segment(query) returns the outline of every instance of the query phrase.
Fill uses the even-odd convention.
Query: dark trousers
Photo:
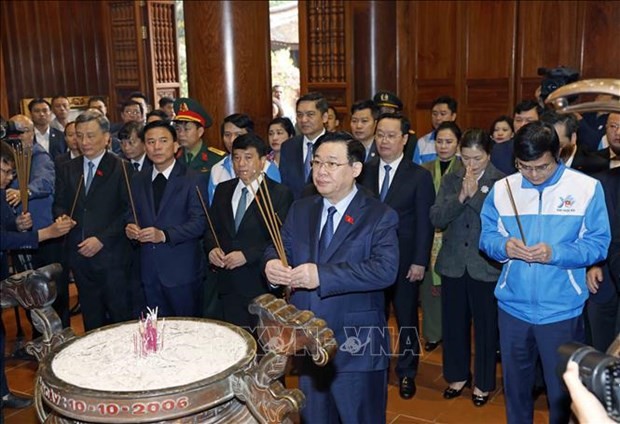
[[[420,352],[418,308],[419,296],[419,282],[409,282],[401,272],[397,281],[386,293],[393,303],[399,332],[399,353],[395,371],[399,378],[408,377],[414,378],[417,374]]]
[[[160,281],[157,279],[153,281],[143,280],[144,289],[147,305],[150,308],[158,307],[158,316],[163,317],[175,316],[200,317],[202,312],[202,302],[203,288],[200,280],[194,283],[171,287],[163,286]]]
[[[456,278],[442,277],[442,297],[443,371],[444,377],[448,383],[466,381],[470,377],[471,349],[471,324],[473,319],[475,350],[474,369],[474,376],[475,386],[485,392],[494,391],[496,383],[497,316],[497,308],[494,293],[495,283],[475,280],[466,272],[462,277]]]
[[[75,253],[71,259],[71,267],[77,284],[79,301],[80,302],[85,330],[89,331],[110,324],[126,321],[132,318],[130,305],[127,272],[126,264],[102,268],[94,266],[91,260]]]
[[[53,263],[59,263],[62,267],[62,272],[55,281],[56,285],[57,295],[52,306],[58,315],[64,328],[69,327],[70,323],[69,288],[69,270],[68,259],[65,248],[65,238],[59,238],[45,241],[39,245],[39,252],[33,259],[35,269]]]
[[[256,327],[258,323],[258,317],[250,313],[248,309],[249,305],[253,299],[248,297],[243,296],[236,293],[226,293],[224,294],[220,294],[218,301],[222,309],[222,319],[227,322],[241,327],[253,334],[256,334]]]
[[[499,318],[500,340],[502,359],[502,368],[506,405],[507,423],[512,424],[532,423],[533,419],[534,403],[532,392],[535,376],[535,370],[537,359],[540,354],[549,405],[549,422],[553,424],[568,423],[570,414],[570,396],[562,387],[562,382],[557,370],[560,361],[557,351],[561,344],[571,341],[584,342],[584,326],[582,316],[550,324],[536,325],[517,319],[499,308]]]
[[[587,324],[586,328],[587,342],[601,352],[605,352],[614,340],[620,329],[620,305],[618,297],[614,292],[614,296],[606,302],[603,303],[595,302],[591,299],[586,302],[585,315]]]
[[[146,300],[143,285],[141,278],[141,271],[140,248],[132,245],[130,257],[130,262],[128,266],[128,270],[130,290],[132,316],[136,318],[146,311]]]
[[[332,366],[322,368],[312,365],[305,367],[299,378],[299,387],[306,397],[306,405],[301,411],[302,422],[308,424],[320,423],[325,424],[381,424],[386,422],[387,388],[387,370],[363,372],[349,372],[335,373]]]

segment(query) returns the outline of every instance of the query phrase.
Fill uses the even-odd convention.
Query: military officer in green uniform
[[[202,139],[205,129],[212,125],[212,119],[196,100],[189,98],[180,98],[174,101],[174,109],[175,115],[174,122],[180,147],[176,154],[176,159],[190,168],[202,174],[204,185],[201,189],[205,202],[208,197],[206,188],[211,168],[224,157],[225,152],[209,146]],[[209,268],[205,275],[203,297],[204,295],[203,316],[208,318],[217,319],[221,317],[217,291],[215,284],[216,278],[214,269]]]
[[[181,147],[177,152],[176,158],[191,169],[195,170],[201,173],[205,173],[207,178],[212,166],[214,165],[224,157],[225,152],[213,147],[208,147],[206,143],[202,141],[204,130],[212,125],[212,119],[200,104],[196,100],[189,98],[180,98],[174,101],[174,107],[175,115],[174,122],[178,137],[178,141]]]

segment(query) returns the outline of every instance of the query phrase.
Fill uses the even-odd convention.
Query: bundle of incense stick
[[[129,180],[127,171],[125,165],[126,162],[123,161],[122,164],[123,173],[130,202],[130,207],[131,207],[134,220],[134,222],[139,228],[139,225],[136,212],[133,198]]]
[[[215,241],[217,247],[221,250],[222,250],[214,228],[212,222],[202,195],[198,186],[195,187],[195,188],[204,212],[206,216],[210,229]]]
[[[263,174],[264,188],[263,184],[259,183],[258,188],[258,196],[251,183],[249,184],[262,217],[266,225],[275,248],[282,263],[286,267],[288,267],[288,263],[281,235],[280,228],[282,224],[277,214],[274,209],[270,194],[269,188],[264,176]]]
[[[24,213],[28,212],[28,206],[29,194],[28,187],[30,176],[32,157],[32,147],[26,147],[25,149],[21,143],[17,147],[13,146],[12,148],[14,156],[19,190],[22,205],[22,209]]]

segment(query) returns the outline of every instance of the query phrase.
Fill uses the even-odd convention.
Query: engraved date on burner
[[[130,405],[119,405],[115,403],[98,403],[95,410],[101,415],[113,416],[122,413],[129,413],[133,415],[145,415],[171,411],[178,409],[184,409],[188,407],[189,401],[187,397],[180,397],[176,399],[168,399],[161,401],[154,401],[145,403],[139,402],[133,403]]]
[[[104,416],[113,416],[121,414],[142,415],[149,415],[176,410],[186,409],[189,405],[189,399],[185,396],[160,401],[140,402],[135,402],[128,405],[120,405],[115,402],[91,404],[82,400],[69,398],[63,396],[57,391],[43,383],[41,384],[43,395],[47,401],[64,409],[80,413],[92,414],[96,414]]]

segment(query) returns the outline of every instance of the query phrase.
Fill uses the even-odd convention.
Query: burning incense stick
[[[527,245],[519,215],[513,195],[509,181],[508,182],[508,179],[505,180],[510,200],[515,216],[518,226],[524,245]]]
[[[125,165],[126,162],[122,161],[122,167],[126,185],[129,197],[130,203],[130,207],[131,207],[134,220],[134,222],[139,228],[139,223],[137,217],[136,211],[131,189],[127,171]]]
[[[202,195],[198,186],[196,186],[196,191],[198,195],[201,204],[204,212],[207,218],[208,223],[212,234],[214,238],[216,245],[220,250],[222,250],[218,239],[213,225],[205,203]]]

